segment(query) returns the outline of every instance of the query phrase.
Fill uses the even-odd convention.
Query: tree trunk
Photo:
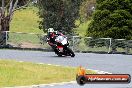
[[[7,36],[6,31],[9,31],[9,16],[6,16],[5,18],[4,13],[3,15],[1,10],[0,12],[0,46],[6,46],[6,38],[7,40],[6,36],[7,38],[6,34]]]
[[[0,7],[0,46],[6,46],[6,42],[8,38],[8,35],[6,31],[9,31],[10,23],[11,22],[14,11],[15,11],[18,3],[18,0],[10,0],[9,5],[9,7],[6,6],[7,3],[5,3],[5,0],[2,0],[2,7]],[[26,4],[16,9],[18,9],[24,8],[23,7],[28,5],[30,1],[30,0],[29,1],[27,4]]]

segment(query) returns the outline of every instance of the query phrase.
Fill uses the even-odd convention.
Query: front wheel
[[[60,57],[62,57],[62,54],[56,49],[54,50],[55,54],[56,54]]]
[[[75,55],[73,51],[68,47],[67,46],[67,51],[70,55],[71,57],[75,57]]]
[[[57,53],[58,56],[61,57],[62,57],[62,54],[61,53]]]

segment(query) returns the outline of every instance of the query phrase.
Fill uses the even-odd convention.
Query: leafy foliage
[[[92,13],[93,13],[95,8],[96,0],[84,0],[81,5],[80,8],[79,15],[80,13],[80,18],[82,22],[86,22],[90,17],[91,19]]]
[[[22,6],[26,4],[29,0],[18,0],[18,5]],[[8,6],[10,4],[10,0],[4,0],[6,6]],[[2,5],[2,0],[0,0],[0,8]],[[15,0],[14,0],[14,4],[15,2]]]
[[[28,0],[1,0],[0,3],[0,42],[1,40],[0,46],[5,46],[6,44],[6,37],[7,37],[5,32],[3,34],[2,31],[8,31],[10,30],[10,23],[13,17],[13,15],[16,10],[16,9],[18,6],[19,5],[19,10],[21,6],[22,5],[25,5],[23,4],[25,3],[22,4],[22,3],[23,1],[27,1]],[[20,2],[21,4],[20,6]]]
[[[93,19],[90,24],[87,32],[87,36],[98,37],[106,37],[117,38],[132,39],[132,10],[132,1],[130,0],[97,0],[96,9],[96,10],[93,15]]]
[[[51,27],[55,29],[56,30],[62,30],[66,32],[70,32],[75,26],[75,24],[74,24],[76,19],[79,17],[79,7],[82,1],[83,0],[39,0],[39,14],[41,19],[42,17],[42,21],[40,21],[40,29],[44,29],[43,30],[46,31],[45,29],[47,29]]]

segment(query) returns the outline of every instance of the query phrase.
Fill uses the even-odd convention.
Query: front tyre
[[[60,57],[62,57],[62,54],[56,54]]]
[[[75,57],[75,55],[73,51],[68,47],[67,46],[67,51],[70,55],[71,57]]]

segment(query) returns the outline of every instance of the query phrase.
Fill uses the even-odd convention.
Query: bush
[[[93,15],[93,19],[90,24],[87,31],[87,36],[96,37],[108,37],[116,39],[117,38],[132,39],[131,35],[132,35],[132,7],[131,9],[132,5],[132,1],[130,0],[98,0],[96,5],[96,9]]]

